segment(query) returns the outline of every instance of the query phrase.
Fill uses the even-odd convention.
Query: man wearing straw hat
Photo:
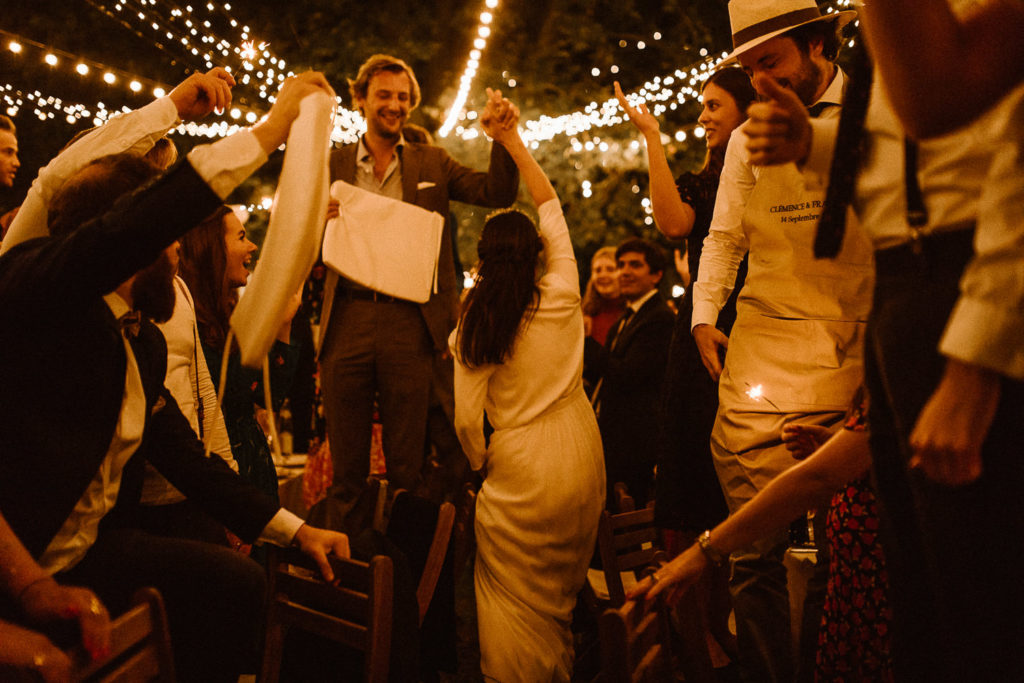
[[[813,240],[825,193],[807,188],[795,164],[760,169],[751,165],[744,126],[730,139],[710,232],[706,240],[694,292],[693,333],[709,373],[719,381],[720,403],[710,443],[719,479],[731,510],[735,511],[795,461],[781,441],[782,427],[789,422],[837,426],[861,380],[864,327],[870,304],[872,269],[870,244],[854,229],[846,237],[839,260],[825,263],[814,260]],[[797,96],[813,116],[837,117],[847,78],[834,63],[839,47],[838,30],[855,17],[854,11],[822,15],[813,0],[732,0],[729,5],[734,47],[726,61],[737,59],[758,88],[759,76],[770,75]],[[799,661],[793,659],[786,571],[782,560],[788,544],[783,533],[732,555],[731,589],[737,620],[741,674],[749,681],[788,681],[811,676],[827,562],[820,557],[809,582],[802,620]],[[728,338],[714,326],[718,314],[734,286],[736,266],[749,250],[749,274],[738,299],[736,324]],[[723,559],[704,538],[706,550],[712,559]]]

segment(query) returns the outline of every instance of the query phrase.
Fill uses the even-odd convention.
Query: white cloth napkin
[[[284,319],[290,300],[300,290],[317,258],[323,234],[328,198],[328,159],[334,102],[326,93],[315,93],[306,97],[300,104],[300,112],[289,133],[282,170],[260,259],[247,287],[230,320],[240,347],[243,366],[260,368]]]
[[[437,270],[445,218],[438,213],[407,203],[372,193],[341,181],[335,181],[330,188],[331,197],[339,201],[339,217],[328,223],[323,242],[323,259],[325,264],[343,276],[359,284],[382,293],[419,303],[425,303],[437,289]]]

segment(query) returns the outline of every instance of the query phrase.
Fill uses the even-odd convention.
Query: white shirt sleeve
[[[1021,86],[986,117],[992,119],[992,125],[982,124],[980,129],[991,133],[994,152],[993,162],[983,185],[974,240],[975,254],[961,278],[960,287],[961,294],[938,346],[942,354],[972,364],[982,366],[1018,380],[1024,380],[1024,180],[1024,86]]]
[[[554,198],[545,202],[538,208],[539,220],[539,231],[544,245],[546,262],[545,267],[545,273],[553,273],[570,285],[575,284],[577,292],[579,287],[579,277],[574,253],[567,225],[558,199]]]
[[[455,410],[455,431],[473,470],[478,470],[486,464],[486,447],[483,427],[484,419],[485,403],[490,376],[493,371],[492,365],[479,368],[468,368],[460,362],[456,352],[454,378]]]
[[[267,156],[255,136],[250,129],[243,129],[230,136],[207,145],[203,145],[193,148],[187,155],[188,161],[195,170],[221,199],[226,199],[234,189],[266,161]]]
[[[259,537],[258,541],[284,547],[289,546],[300,527],[304,524],[303,520],[293,513],[281,507],[264,528]]]
[[[137,110],[115,116],[103,125],[90,132],[60,153],[41,170],[31,186],[21,207],[0,247],[0,254],[23,241],[50,234],[47,225],[49,202],[65,181],[94,160],[111,154],[126,153],[144,154],[172,127],[178,122],[178,112],[169,97],[163,97]]]
[[[734,287],[738,268],[749,247],[743,224],[743,219],[748,200],[756,182],[756,177],[746,153],[746,136],[742,126],[730,136],[716,198],[714,212],[708,235],[705,239],[700,261],[698,279],[693,288],[693,312],[690,329],[700,324],[715,325],[720,311],[727,301]]]

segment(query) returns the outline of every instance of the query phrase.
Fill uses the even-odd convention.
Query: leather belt
[[[923,267],[945,269],[943,268],[962,269],[973,255],[974,222],[949,227],[942,230],[919,236],[905,244],[876,251],[875,256],[877,272],[883,275],[897,275]]]
[[[377,303],[415,303],[408,300],[399,298],[369,289],[345,289],[345,297],[355,300],[370,301]]]

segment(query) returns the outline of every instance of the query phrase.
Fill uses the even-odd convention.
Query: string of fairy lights
[[[220,138],[260,119],[282,81],[293,73],[282,59],[231,15],[231,3],[210,1],[182,4],[153,0],[83,0],[172,57],[197,69],[219,66],[233,74],[246,93],[253,93],[267,105],[247,105],[244,96],[212,123],[183,123],[171,132],[197,137]],[[521,123],[524,140],[534,149],[563,135],[567,140],[567,153],[612,152],[639,153],[639,143],[602,140],[597,130],[622,124],[626,119],[615,97],[592,102],[581,110],[553,117],[544,116]],[[28,59],[33,55],[52,69],[66,69],[82,78],[97,78],[114,98],[116,88],[126,88],[135,95],[163,96],[170,86],[0,29],[0,48]],[[108,108],[102,100],[92,104],[71,101],[7,83],[0,83],[0,110],[14,117],[26,106],[41,120],[63,120],[72,125],[83,120],[97,126],[128,107]],[[712,57],[702,48],[700,60],[673,73],[654,77],[626,97],[634,104],[645,100],[656,117],[699,99],[700,87],[726,55]],[[475,122],[476,112],[465,109],[497,12],[500,0],[485,0],[456,95],[437,134],[443,138],[452,134],[467,142],[483,135]],[[343,107],[339,96],[332,139],[335,143],[353,143],[366,128],[361,114]],[[697,124],[675,130],[671,137],[682,143],[691,135],[703,138],[703,129]],[[829,13],[850,7],[852,0],[837,0],[825,10]],[[238,35],[230,38],[217,32],[215,25],[230,27]],[[593,194],[589,181],[582,181],[581,194],[585,199]],[[635,48],[643,50],[646,42],[639,40]],[[614,65],[608,69],[613,76],[619,69]],[[594,66],[592,74],[599,77],[601,70]],[[265,201],[249,209],[261,210]],[[509,78],[509,87],[515,87],[516,80]],[[663,37],[655,31],[654,41]]]
[[[490,25],[494,18],[494,12],[499,4],[499,0],[485,0],[485,9],[480,13],[476,36],[460,81],[460,86],[446,119],[438,131],[438,135],[443,138],[447,137],[458,122],[464,111],[464,107],[468,97],[475,76],[479,68],[481,56],[487,44],[487,40],[491,33]]]

